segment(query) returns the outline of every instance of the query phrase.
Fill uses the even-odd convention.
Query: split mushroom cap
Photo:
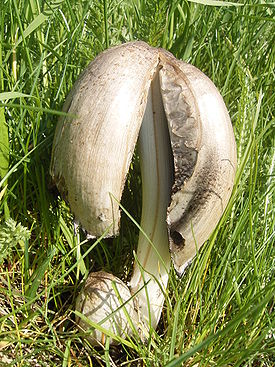
[[[68,201],[75,218],[91,236],[98,237],[105,233],[109,236],[118,235],[120,216],[119,204],[137,139],[140,154],[143,196],[141,227],[135,265],[130,284],[131,295],[137,293],[137,311],[141,323],[156,327],[159,320],[168,278],[171,254],[176,271],[181,275],[186,266],[195,255],[197,250],[209,237],[216,226],[230,198],[236,170],[236,147],[230,119],[222,97],[210,79],[195,67],[178,60],[170,53],[162,49],[153,48],[142,42],[132,42],[106,50],[94,59],[82,73],[68,97],[64,106],[67,116],[61,118],[57,125],[52,154],[51,174],[62,196]]]

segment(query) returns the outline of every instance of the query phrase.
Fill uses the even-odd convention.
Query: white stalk
[[[173,162],[168,127],[160,92],[158,71],[153,80],[149,91],[146,109],[140,132],[138,145],[140,158],[142,185],[142,204],[141,231],[139,237],[136,260],[130,284],[131,294],[138,292],[136,296],[137,300],[140,320],[146,328],[151,327],[156,329],[160,316],[165,296],[164,295],[168,280],[168,276],[171,260],[169,249],[169,243],[166,219],[168,206],[170,202],[173,177]]]

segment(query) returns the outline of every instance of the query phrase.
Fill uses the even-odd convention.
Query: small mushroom
[[[155,329],[159,321],[165,296],[171,259],[178,274],[182,274],[201,246],[209,237],[219,221],[231,195],[236,169],[236,147],[230,119],[222,97],[210,79],[193,66],[178,60],[170,53],[162,49],[153,48],[142,42],[132,42],[106,50],[96,57],[82,73],[67,99],[63,109],[69,114],[59,121],[56,130],[52,153],[51,174],[62,196],[67,200],[76,219],[90,235],[96,238],[107,232],[107,236],[118,235],[120,216],[119,205],[129,167],[136,144],[139,152],[142,183],[142,214],[136,258],[129,286],[130,293],[122,291],[121,302],[132,311],[135,307],[134,322],[126,329],[129,336],[133,327],[145,338],[151,327]],[[108,318],[108,308],[88,311],[81,292],[76,307],[95,322]],[[105,326],[109,330],[116,330],[118,335],[125,335],[125,324],[119,322],[125,317],[125,307],[120,307],[115,318]],[[92,281],[95,298],[102,285],[101,280],[95,286],[94,273],[90,273],[86,284]],[[94,344],[101,343],[105,336],[96,331],[91,336]],[[106,274],[104,288],[107,283],[114,298],[112,285],[114,278]],[[89,300],[93,296],[89,291]]]
[[[113,275],[102,271],[90,273],[81,292],[79,294],[76,301],[76,309],[88,318],[89,322],[80,317],[75,318],[79,328],[85,332],[89,329],[91,329],[90,333],[85,338],[92,344],[104,345],[106,341],[106,334],[97,328],[92,329],[89,323],[91,321],[101,326],[103,330],[107,330],[117,336],[124,338],[133,332],[128,322],[130,319],[135,326],[138,324],[137,314],[134,303],[131,299],[131,294],[127,285],[118,278]],[[110,344],[116,344],[116,339],[110,338]]]

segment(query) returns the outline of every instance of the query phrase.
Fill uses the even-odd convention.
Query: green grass
[[[58,0],[2,0],[0,4],[0,302],[0,366],[226,366],[273,366],[275,362],[274,285],[274,150],[275,131],[274,126],[274,81],[275,7],[270,2],[249,0],[238,6],[226,6],[225,2],[206,0],[197,1],[87,0],[82,1]],[[238,147],[238,170],[233,195],[226,212],[215,232],[182,278],[178,279],[172,270],[161,323],[146,346],[138,340],[128,340],[115,349],[106,345],[105,350],[95,350],[84,341],[75,325],[74,302],[88,272],[104,268],[125,280],[129,278],[138,229],[124,215],[120,237],[113,240],[87,241],[83,233],[75,235],[70,212],[52,185],[49,175],[49,167],[54,130],[65,98],[80,72],[100,52],[110,46],[137,39],[143,40],[154,46],[160,46],[172,51],[178,57],[197,66],[213,80],[223,95],[231,116]],[[123,201],[126,208],[136,220],[140,214],[140,183],[129,180]],[[139,167],[136,159],[133,166]]]

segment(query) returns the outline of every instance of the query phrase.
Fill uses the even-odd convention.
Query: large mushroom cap
[[[145,42],[132,42],[108,50],[100,54],[83,72],[76,83],[65,104],[68,115],[58,122],[53,147],[51,173],[58,188],[69,203],[77,221],[94,237],[99,237],[106,231],[108,237],[118,234],[120,216],[119,203],[146,107],[148,92],[154,76],[158,74],[159,89],[166,116],[170,138],[174,167],[174,182],[172,190],[171,202],[167,211],[167,220],[170,237],[170,248],[176,271],[181,274],[189,260],[193,258],[197,249],[206,241],[217,224],[227,204],[232,190],[236,166],[236,147],[230,119],[222,98],[215,86],[206,76],[195,67],[178,60],[165,50],[150,47]]]

